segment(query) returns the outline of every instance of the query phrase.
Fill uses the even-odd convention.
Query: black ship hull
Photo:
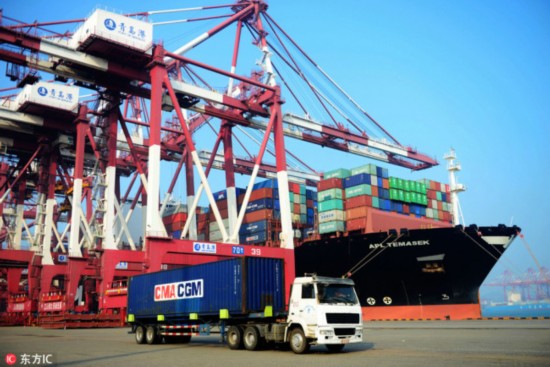
[[[411,318],[424,318],[428,315],[435,318],[471,318],[480,317],[479,298],[479,287],[505,250],[519,232],[519,228],[501,225],[492,227],[457,227],[407,230],[398,233],[394,231],[372,233],[314,240],[295,249],[296,263],[296,274],[315,273],[331,276],[349,276],[355,281],[357,293],[364,310],[365,319]],[[430,312],[432,306],[436,306],[437,312]]]

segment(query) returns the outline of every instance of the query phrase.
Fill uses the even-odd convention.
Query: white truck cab
[[[362,342],[362,317],[361,308],[354,287],[354,282],[350,279],[332,278],[313,275],[312,276],[298,277],[293,282],[289,304],[287,323],[287,340],[295,353],[303,353],[308,350],[310,345],[325,345],[329,350],[334,352],[342,350],[346,344]]]

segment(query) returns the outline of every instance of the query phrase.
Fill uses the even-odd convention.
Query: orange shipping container
[[[383,178],[382,183],[383,181],[383,186],[381,186],[385,189],[389,189],[390,188],[389,185],[389,179],[385,178]]]
[[[371,186],[371,190],[373,198],[374,197],[378,197],[379,195],[379,187],[377,186]]]

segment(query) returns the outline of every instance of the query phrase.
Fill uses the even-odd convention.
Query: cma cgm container
[[[284,302],[283,264],[281,259],[259,258],[236,258],[228,260],[208,263],[187,267],[135,276],[129,280],[128,313],[141,318],[151,318],[156,319],[159,314],[165,317],[189,318],[191,313],[206,316],[219,315],[220,310],[226,310],[232,315],[246,315],[252,312],[264,311],[265,306],[270,305],[275,313],[283,311]]]
[[[313,344],[323,344],[331,351],[340,351],[348,343],[362,342],[362,325],[361,310],[352,279],[346,279],[311,276],[294,279],[289,301],[289,310],[285,309],[285,283],[282,259],[242,257],[197,265],[173,270],[140,275],[130,278],[128,290],[128,321],[131,325],[137,343],[153,344],[159,342],[189,342],[192,336],[209,335],[212,328],[217,327],[230,349],[256,350],[261,345],[268,343],[287,343],[295,353],[304,353]]]

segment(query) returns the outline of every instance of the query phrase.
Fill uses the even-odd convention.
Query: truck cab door
[[[315,338],[315,329],[317,325],[317,302],[315,288],[313,283],[306,283],[304,284],[296,284],[293,286],[289,308],[289,321],[292,323],[297,323],[301,324],[307,337]]]

